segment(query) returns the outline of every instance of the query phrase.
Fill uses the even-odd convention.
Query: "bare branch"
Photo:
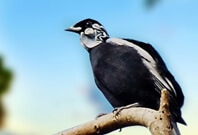
[[[130,108],[121,110],[117,116],[113,113],[109,113],[89,122],[73,128],[67,130],[59,133],[56,135],[95,135],[108,133],[114,130],[129,126],[140,125],[146,127],[148,127],[152,135],[170,135],[171,130],[170,121],[169,103],[168,100],[169,99],[168,92],[167,90],[162,90],[161,95],[160,103],[160,107],[158,111],[152,109],[139,107]]]

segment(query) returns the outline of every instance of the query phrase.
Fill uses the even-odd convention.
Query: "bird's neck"
[[[86,50],[91,49],[97,46],[103,42],[103,40],[96,40],[95,37],[90,37],[85,35],[81,35],[80,41],[84,48],[88,49]]]

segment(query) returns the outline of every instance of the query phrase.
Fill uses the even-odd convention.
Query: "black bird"
[[[114,108],[116,107],[120,107],[132,104],[136,106],[151,108],[157,110],[159,109],[160,96],[161,90],[165,88],[169,91],[170,103],[170,110],[172,118],[172,126],[176,128],[177,127],[176,122],[178,122],[187,125],[181,116],[181,108],[184,101],[184,97],[181,88],[167,68],[164,62],[156,50],[149,44],[134,40],[130,39],[114,38],[110,38],[107,32],[103,26],[98,22],[92,19],[86,19],[65,30],[80,34],[80,41],[83,46],[89,53],[92,67],[96,84]],[[179,132],[175,130],[176,134],[179,134]]]

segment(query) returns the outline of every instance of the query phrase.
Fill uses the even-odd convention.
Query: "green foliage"
[[[12,73],[9,69],[5,68],[3,64],[3,60],[1,56],[0,59],[0,99],[2,95],[7,91],[8,91],[9,86],[12,78]]]
[[[2,127],[5,115],[5,111],[2,101],[2,97],[5,92],[7,92],[12,78],[12,72],[8,69],[4,67],[3,62],[3,60],[1,56],[0,58],[0,127]]]

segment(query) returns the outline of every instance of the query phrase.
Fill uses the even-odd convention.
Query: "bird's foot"
[[[95,119],[97,119],[107,114],[108,113],[102,113],[98,115],[97,115]]]
[[[130,109],[128,108],[137,107],[141,105],[138,103],[135,103],[131,104],[125,106],[113,108],[115,109],[112,111],[115,115],[116,116],[118,116],[121,111],[125,109]]]

